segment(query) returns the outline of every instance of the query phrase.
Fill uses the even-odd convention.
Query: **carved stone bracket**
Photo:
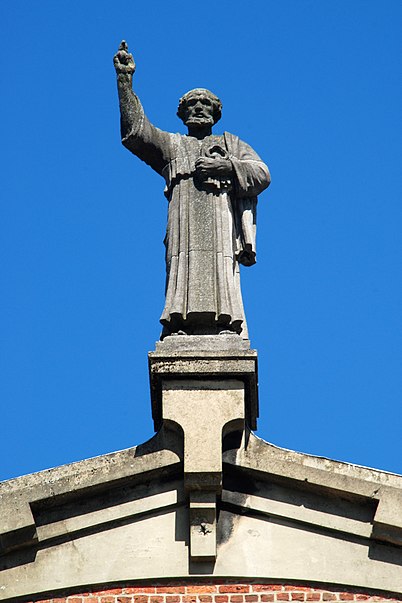
[[[188,494],[190,526],[190,557],[192,561],[214,560],[216,556],[216,497],[222,490],[222,433],[244,428],[245,423],[255,428],[258,408],[257,393],[257,353],[248,349],[247,343],[235,335],[224,336],[172,337],[157,345],[157,351],[149,354],[152,404],[154,422],[156,430],[165,422],[173,423],[182,430],[184,439],[184,484]]]

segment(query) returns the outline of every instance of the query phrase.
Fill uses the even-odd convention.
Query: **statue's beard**
[[[186,125],[189,126],[194,126],[205,127],[214,125],[214,121],[212,116],[190,116],[186,121]]]

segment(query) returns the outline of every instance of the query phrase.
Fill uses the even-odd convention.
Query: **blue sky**
[[[132,446],[153,435],[146,356],[159,336],[159,318],[163,305],[164,273],[163,241],[167,209],[161,178],[120,145],[119,116],[112,57],[122,37],[127,40],[137,62],[134,84],[150,119],[162,129],[185,132],[175,114],[179,96],[195,86],[211,88],[223,100],[223,117],[215,131],[231,131],[250,144],[270,166],[273,185],[260,197],[258,221],[258,264],[242,271],[242,285],[252,345],[259,351],[260,405],[259,436],[279,446],[401,473],[402,321],[402,231],[401,120],[402,90],[400,74],[402,7],[401,1],[347,0],[258,0],[211,3],[84,1],[51,0],[13,2],[6,0],[0,6],[2,94],[0,98],[2,119],[1,282],[0,399],[1,403],[0,480]]]

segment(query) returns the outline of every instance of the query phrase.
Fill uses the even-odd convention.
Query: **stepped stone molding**
[[[68,588],[85,593],[88,585],[149,580],[197,578],[229,579],[233,576],[332,585],[340,584],[345,592],[354,588],[401,594],[402,547],[398,542],[402,484],[402,476],[280,449],[265,442],[248,432],[231,432],[223,439],[222,492],[216,495],[216,559],[192,562],[190,554],[190,522],[189,494],[184,485],[183,435],[166,425],[148,442],[138,447],[0,483],[0,530],[3,547],[0,557],[0,600],[31,597]],[[389,530],[378,535],[376,513]],[[29,539],[22,537],[25,528],[30,527]],[[384,497],[396,505],[380,504]]]
[[[261,440],[252,433],[258,414],[257,385],[257,354],[237,335],[167,337],[149,356],[151,392],[157,434],[152,439],[136,447],[0,483],[0,601],[33,601],[41,598],[65,603],[265,603],[269,601],[359,600],[380,596],[385,600],[402,595],[402,476],[282,449]],[[134,598],[147,596],[133,592],[133,601],[124,599],[132,595],[124,589],[141,585],[158,589],[160,581],[173,581],[173,588],[190,588],[190,580],[197,580],[219,590],[201,593],[177,590],[163,600]],[[220,588],[234,579],[250,590],[223,593]],[[256,591],[256,583],[271,582],[272,590]],[[155,590],[153,597],[163,597],[162,591]],[[103,584],[105,594],[96,594]],[[105,592],[113,586],[121,591]]]

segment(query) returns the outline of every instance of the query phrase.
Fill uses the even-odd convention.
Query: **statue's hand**
[[[217,156],[213,158],[203,157],[198,158],[195,163],[197,173],[200,177],[205,178],[212,176],[219,177],[226,177],[231,175],[233,170],[232,164],[229,159]]]
[[[118,51],[115,55],[113,60],[115,68],[117,74],[126,74],[133,75],[135,71],[135,63],[132,54],[128,52],[128,45],[124,39],[120,44]]]

